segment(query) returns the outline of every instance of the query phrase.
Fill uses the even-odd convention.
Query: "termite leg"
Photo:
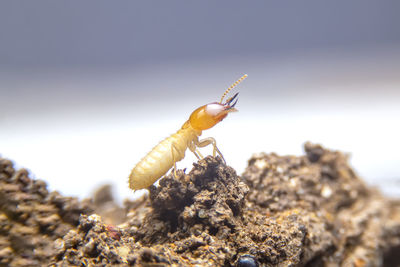
[[[176,165],[175,153],[178,153],[178,149],[176,147],[174,143],[171,144],[171,149],[172,157],[174,164],[174,170],[173,168],[174,174],[174,178],[177,179],[178,177],[176,171],[177,168]]]
[[[200,159],[204,158],[198,149],[196,149],[196,153],[199,155],[199,159]]]
[[[192,142],[191,142],[188,147],[189,147],[189,150],[194,153],[194,154],[199,160],[203,158],[202,154],[200,152],[196,147],[196,145]]]
[[[196,145],[198,146],[196,147],[204,147],[211,144],[213,145],[213,156],[215,157],[217,153],[222,159],[225,164],[226,162],[222,154],[218,148],[217,148],[216,144],[216,140],[213,138],[212,137],[208,137],[198,141]]]

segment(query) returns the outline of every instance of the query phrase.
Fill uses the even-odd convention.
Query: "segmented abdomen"
[[[174,162],[172,153],[174,153],[175,161],[181,161],[184,157],[188,142],[188,136],[181,130],[176,133],[168,137],[162,141],[149,152],[133,169],[129,178],[129,187],[134,190],[147,188],[160,178],[163,175],[173,166]],[[175,143],[176,150],[172,150],[172,143]]]

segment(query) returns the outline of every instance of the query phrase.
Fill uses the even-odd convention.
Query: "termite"
[[[156,146],[133,168],[129,177],[129,187],[134,190],[147,188],[154,183],[170,169],[174,166],[174,176],[176,177],[176,163],[184,158],[187,147],[199,159],[203,158],[198,148],[212,144],[213,148],[213,156],[219,155],[225,163],[224,157],[217,146],[214,138],[210,137],[198,140],[203,131],[211,128],[221,121],[231,112],[238,111],[234,107],[236,106],[238,93],[228,99],[223,104],[222,102],[227,94],[242,81],[248,76],[245,74],[228,88],[222,96],[220,101],[207,104],[200,107],[193,111],[189,118],[178,131],[162,141]]]

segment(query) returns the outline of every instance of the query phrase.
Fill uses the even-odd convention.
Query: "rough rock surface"
[[[71,230],[78,226],[80,215],[84,213],[91,213],[93,210],[89,201],[80,202],[77,198],[65,197],[56,192],[49,193],[46,187],[46,183],[41,180],[35,180],[28,177],[28,171],[24,169],[15,170],[11,161],[0,158],[0,266],[40,266],[51,261],[54,257],[56,251],[54,247],[55,240],[61,238]]]
[[[257,154],[252,157],[246,170],[241,178],[218,158],[208,157],[196,163],[189,175],[178,170],[178,178],[168,175],[161,179],[158,186],[149,187],[150,193],[134,201],[126,201],[123,208],[115,207],[118,212],[113,212],[109,189],[103,188],[95,199],[96,213],[106,217],[101,217],[83,208],[82,203],[75,203],[75,212],[62,210],[67,207],[53,204],[51,195],[57,193],[48,193],[43,182],[31,180],[24,174],[22,181],[30,181],[28,191],[15,173],[10,162],[6,160],[0,160],[1,204],[0,260],[2,264],[22,260],[59,266],[127,266],[132,265],[153,266],[332,266],[399,266],[400,240],[400,201],[383,198],[379,192],[366,186],[348,165],[346,156],[340,152],[327,150],[318,145],[306,143],[306,156],[279,156],[275,154]],[[54,207],[55,211],[47,214],[58,214],[57,223],[42,224],[37,210],[30,208],[28,219],[21,217],[15,208],[27,203],[23,197],[14,198],[6,187],[12,187],[14,194],[26,193],[37,196],[43,205]],[[28,231],[35,231],[29,235],[42,242],[29,246],[13,241],[15,235],[21,235]],[[46,257],[32,252],[35,246],[47,252]],[[16,227],[13,235],[10,230],[17,224],[24,226],[24,232]],[[108,223],[122,221],[118,226]],[[78,222],[77,209],[81,215]],[[100,207],[107,207],[105,213]]]

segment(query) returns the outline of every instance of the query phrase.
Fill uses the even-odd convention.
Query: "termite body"
[[[203,147],[211,144],[213,147],[213,156],[219,155],[225,161],[221,153],[217,147],[215,139],[211,137],[199,140],[199,136],[201,135],[203,130],[207,130],[221,121],[231,112],[237,111],[234,107],[237,102],[237,93],[232,97],[228,99],[225,103],[222,103],[223,99],[229,91],[233,88],[240,82],[248,76],[244,75],[227,89],[223,95],[220,102],[214,102],[200,107],[193,111],[189,118],[178,131],[162,141],[149,152],[133,169],[129,177],[129,187],[134,190],[148,188],[169,170],[174,166],[174,171],[176,171],[176,163],[184,158],[187,149],[193,152],[198,159],[202,158],[201,154],[198,150],[199,147]]]

